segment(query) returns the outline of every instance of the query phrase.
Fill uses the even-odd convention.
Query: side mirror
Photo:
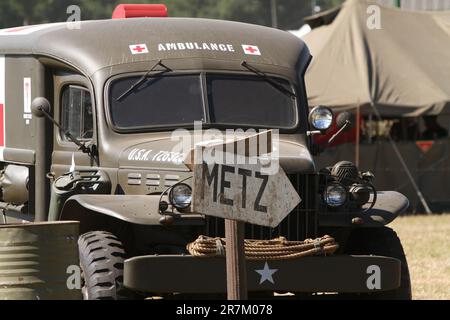
[[[51,111],[51,107],[50,102],[46,99],[42,97],[39,97],[34,99],[31,105],[31,109],[32,113],[35,117],[40,118],[44,117],[48,119],[51,123],[61,130],[68,139],[77,145],[82,152],[88,154],[95,162],[98,166],[98,158],[97,160],[98,151],[94,145],[88,146],[84,143],[80,141],[70,133],[70,131],[61,126],[61,124],[56,120],[53,117],[50,113]]]
[[[347,131],[352,128],[355,122],[355,120],[353,114],[347,111],[346,111],[339,114],[336,120],[336,122],[338,129],[340,129],[344,128],[344,131]]]
[[[49,101],[46,98],[40,97],[34,99],[31,105],[31,109],[32,113],[35,117],[41,118],[45,116],[45,113],[50,115],[51,110],[51,106]]]
[[[334,117],[332,110],[330,108],[322,106],[318,106],[314,108],[310,111],[309,118],[309,122],[312,127],[316,130],[323,132],[327,131],[332,126]]]
[[[329,145],[339,136],[353,127],[353,123],[355,122],[352,114],[348,112],[342,112],[337,118],[337,126],[339,130],[329,139],[328,144]]]

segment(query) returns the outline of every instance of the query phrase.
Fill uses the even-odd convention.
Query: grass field
[[[398,234],[403,244],[408,261],[412,280],[413,299],[427,300],[432,299],[440,299],[450,300],[450,214],[445,215],[419,216],[403,217],[399,218],[390,225]]]

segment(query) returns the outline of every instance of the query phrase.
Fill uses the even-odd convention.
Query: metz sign
[[[278,227],[282,220],[302,201],[282,169],[273,165],[271,157],[254,157],[253,163],[248,156],[248,141],[258,141],[262,134],[268,136],[268,132],[243,140],[246,160],[238,162],[244,164],[232,164],[228,161],[219,161],[213,162],[205,160],[196,163],[194,167],[194,189],[193,210],[198,213],[270,227]],[[204,147],[196,150],[204,154],[212,154],[220,150],[226,150],[227,144],[215,145]],[[230,158],[226,151],[221,159]],[[267,167],[278,168],[270,173]],[[258,153],[261,148],[257,147]],[[239,152],[233,151],[235,155]]]

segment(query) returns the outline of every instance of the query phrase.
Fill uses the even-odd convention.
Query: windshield
[[[121,79],[112,83],[110,90],[111,94],[110,99],[110,104],[111,118],[113,123],[117,128],[122,129],[144,128],[157,126],[190,125],[195,121],[202,121],[204,117],[203,101],[200,78],[199,76],[184,76],[182,77],[166,77],[150,78],[137,88],[124,99],[115,101],[118,97],[140,78],[138,77],[132,77]]]
[[[192,126],[195,121],[201,121],[206,124],[262,128],[281,128],[290,129],[295,127],[298,121],[296,104],[296,100],[258,76],[242,76],[209,74],[207,75],[174,75],[149,78],[122,99],[117,99],[138,80],[140,76],[121,78],[112,82],[109,91],[109,106],[112,123],[117,129],[126,130],[179,126],[184,127]],[[278,79],[274,79],[286,88],[291,88],[287,81]]]

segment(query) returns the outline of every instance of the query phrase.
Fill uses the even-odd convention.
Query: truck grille
[[[316,211],[317,203],[316,199],[318,179],[318,175],[304,175],[294,174],[288,176],[292,184],[296,189],[302,200],[299,206],[295,208],[281,224],[276,228],[271,228],[248,224],[246,226],[246,239],[251,239],[270,240],[282,236],[292,241],[302,241],[308,238],[313,238],[317,237],[317,216]],[[212,217],[207,217],[205,235],[212,237],[225,237],[224,223],[223,219]]]

